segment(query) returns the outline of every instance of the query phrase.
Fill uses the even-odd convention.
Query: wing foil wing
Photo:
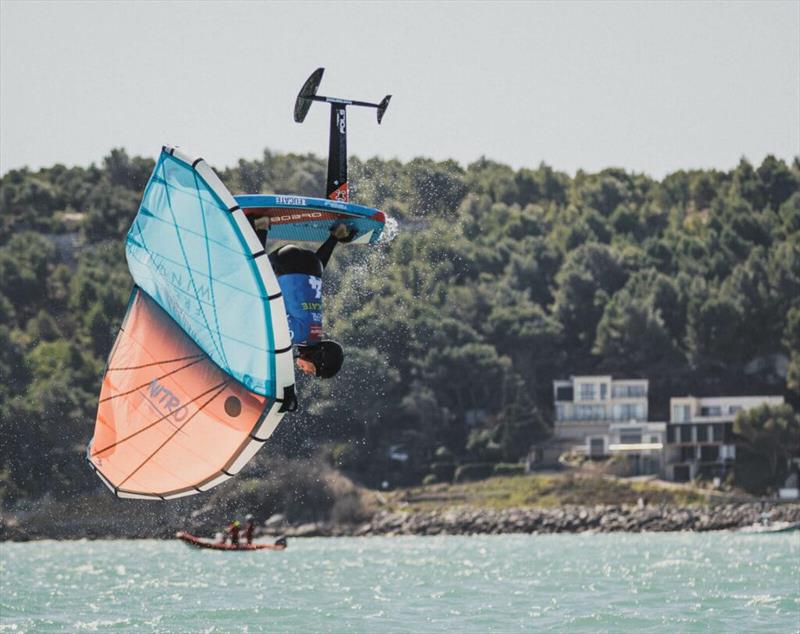
[[[200,159],[193,159],[172,148],[164,148],[147,185],[141,207],[127,237],[126,255],[136,285],[121,329],[108,362],[101,390],[94,436],[89,445],[87,459],[101,478],[118,496],[168,499],[207,490],[239,472],[276,428],[294,392],[294,376],[287,320],[278,284],[261,245],[240,208],[210,168]]]

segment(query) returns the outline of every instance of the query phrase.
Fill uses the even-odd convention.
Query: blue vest
[[[280,275],[277,279],[283,296],[292,343],[298,345],[318,343],[322,338],[322,281],[320,277],[297,273]]]

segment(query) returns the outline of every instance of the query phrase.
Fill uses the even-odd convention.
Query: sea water
[[[362,632],[366,633],[571,632],[800,632],[800,533],[749,535],[717,533],[539,535],[294,539],[286,551],[218,552],[192,549],[177,541],[48,541],[0,544],[0,632]]]

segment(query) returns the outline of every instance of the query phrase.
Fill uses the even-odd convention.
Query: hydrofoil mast
[[[391,99],[391,95],[387,95],[378,103],[323,96],[316,94],[324,72],[324,68],[317,68],[306,81],[300,91],[296,100],[294,111],[294,120],[299,123],[303,122],[313,101],[326,102],[331,105],[328,168],[326,191],[326,198],[334,200],[349,202],[349,191],[347,171],[346,120],[346,106],[360,106],[376,108],[378,125],[380,124]]]

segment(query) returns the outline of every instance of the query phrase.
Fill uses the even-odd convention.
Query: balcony
[[[619,398],[646,398],[648,394],[647,387],[640,385],[612,385],[612,398],[616,399]]]
[[[636,421],[643,422],[647,420],[648,411],[646,402],[630,404],[607,404],[597,405],[562,403],[556,402],[556,422],[623,422]]]

